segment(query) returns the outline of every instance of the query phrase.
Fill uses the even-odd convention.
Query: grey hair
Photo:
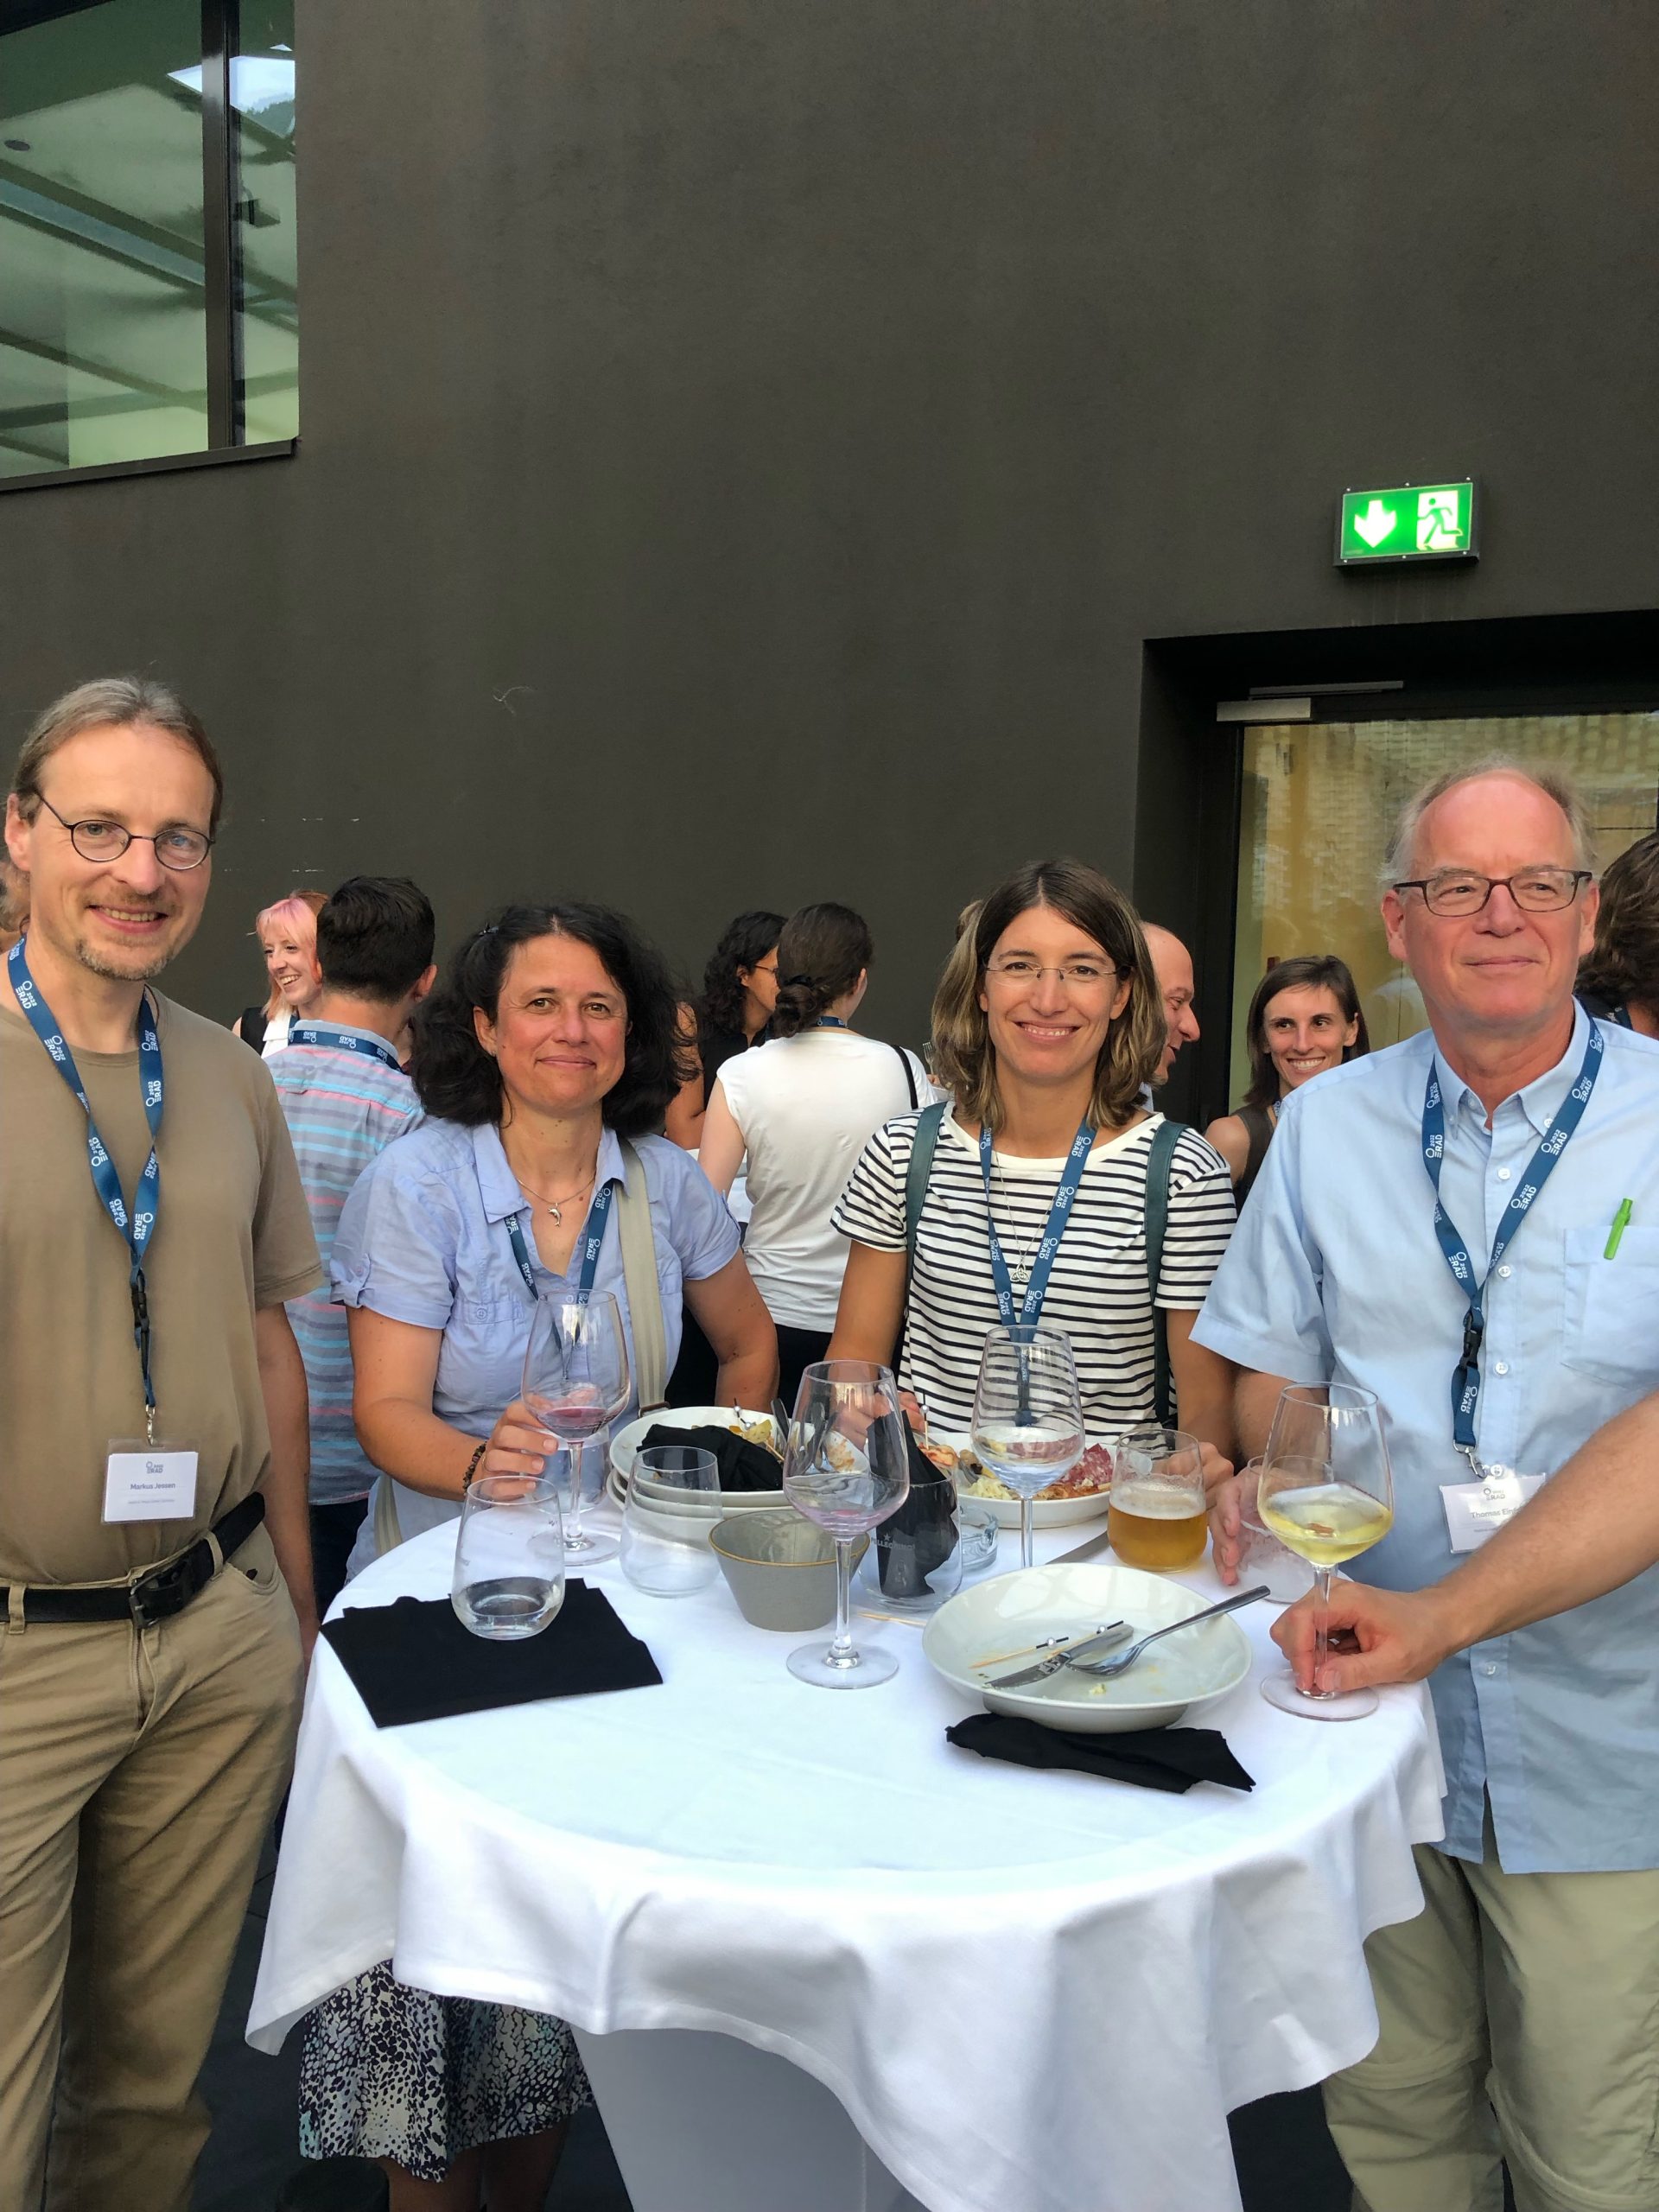
[[[1447,770],[1418,790],[1402,807],[1379,871],[1379,889],[1385,893],[1410,873],[1420,823],[1430,808],[1448,791],[1465,783],[1494,775],[1509,774],[1531,784],[1560,808],[1572,832],[1575,867],[1594,870],[1595,863],[1592,824],[1583,800],[1573,781],[1565,772],[1550,766],[1534,766],[1502,753],[1491,753],[1470,765]]]
[[[33,724],[18,754],[11,786],[25,819],[34,820],[41,798],[38,779],[45,763],[65,742],[91,728],[150,726],[178,739],[196,753],[213,781],[213,795],[209,830],[217,831],[224,802],[224,778],[218,755],[200,719],[171,687],[149,678],[122,677],[91,680],[76,687],[50,704]]]

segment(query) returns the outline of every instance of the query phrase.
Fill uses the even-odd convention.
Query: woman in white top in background
[[[832,1227],[832,1212],[868,1138],[887,1120],[936,1097],[919,1060],[905,1051],[857,1033],[850,1026],[866,991],[873,945],[867,923],[845,906],[823,903],[801,909],[785,923],[777,948],[778,988],[772,1041],[725,1061],[714,1084],[701,1136],[700,1165],[719,1191],[728,1192],[747,1151],[748,1194],[753,1211],[744,1245],[748,1270],[777,1326],[783,1402],[791,1408],[804,1366],[825,1357],[846,1265],[847,1243]]]

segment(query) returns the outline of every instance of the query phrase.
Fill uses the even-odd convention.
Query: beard
[[[147,982],[161,973],[169,963],[174,952],[178,949],[176,943],[141,951],[137,948],[124,959],[118,953],[92,946],[85,938],[77,938],[73,948],[76,961],[90,972],[103,978],[124,982]]]

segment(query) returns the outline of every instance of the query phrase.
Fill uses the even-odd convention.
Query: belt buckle
[[[129,1590],[129,1605],[135,1624],[142,1629],[172,1617],[183,1610],[193,1592],[187,1580],[187,1564],[191,1554],[188,1552],[174,1561],[153,1570],[132,1582]]]

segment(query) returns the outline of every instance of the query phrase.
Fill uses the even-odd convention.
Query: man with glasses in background
[[[205,905],[223,787],[216,755],[197,717],[162,685],[118,678],[85,684],[47,709],[22,747],[6,810],[6,844],[29,889],[27,931],[0,969],[0,2209],[52,2212],[183,2212],[208,2119],[194,2090],[219,2006],[260,1850],[287,1773],[308,1640],[315,1633],[307,1534],[306,1380],[283,1306],[321,1279],[303,1192],[269,1073],[232,1035],[149,988],[194,933]]]
[[[1396,1485],[1393,1530],[1350,1571],[1389,1590],[1436,1583],[1505,1522],[1605,1423],[1659,1387],[1659,1054],[1649,1042],[1590,1019],[1573,995],[1597,913],[1587,823],[1579,798],[1556,773],[1493,762],[1440,778],[1408,804],[1387,858],[1382,911],[1389,948],[1422,990],[1428,1031],[1320,1076],[1287,1099],[1274,1145],[1193,1334],[1240,1365],[1237,1421],[1245,1452],[1261,1452],[1282,1388],[1332,1379],[1370,1388],[1383,1407]],[[1366,1947],[1382,2030],[1371,2055],[1325,2084],[1327,2114],[1363,2212],[1498,2212],[1506,2157],[1520,2212],[1641,2212],[1659,2203],[1652,2018],[1659,1974],[1659,1568],[1572,1611],[1482,1637],[1431,1675],[1446,1776],[1444,1842],[1417,1853],[1427,1906],[1416,1919],[1376,1932]],[[1237,1510],[1230,1484],[1214,1516],[1217,1567],[1236,1580]]]

